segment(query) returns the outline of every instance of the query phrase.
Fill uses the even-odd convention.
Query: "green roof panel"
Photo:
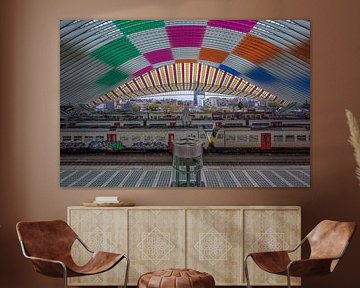
[[[114,69],[112,70],[111,70],[105,74],[100,78],[96,81],[99,85],[106,86],[110,88],[117,84],[128,77],[129,75],[121,71]]]
[[[140,55],[141,54],[131,42],[125,37],[121,37],[110,42],[99,48],[91,53],[92,56],[106,63],[111,66],[116,67]]]
[[[165,22],[162,20],[126,20],[128,21],[120,20],[114,20],[113,22],[118,28],[118,29],[126,35],[128,35],[142,31],[159,28],[164,27],[165,27]]]

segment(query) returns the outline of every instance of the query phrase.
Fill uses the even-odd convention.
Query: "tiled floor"
[[[60,183],[61,187],[170,187],[172,174],[171,167],[167,166],[86,166],[62,166],[60,170]],[[310,187],[310,166],[259,166],[205,166],[202,171],[202,179],[205,187],[305,187]]]

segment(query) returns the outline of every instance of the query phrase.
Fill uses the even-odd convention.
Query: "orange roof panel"
[[[290,51],[291,54],[301,59],[307,63],[310,63],[310,41],[305,41],[307,42],[300,42],[298,46],[294,46]]]
[[[262,63],[274,57],[280,52],[280,48],[269,42],[265,40],[254,35],[247,34],[242,40],[235,48],[232,53],[256,64]]]
[[[222,63],[227,57],[229,53],[225,51],[215,49],[207,48],[201,48],[199,58],[201,60],[209,61],[218,63]]]
[[[175,63],[197,63],[197,60],[195,59],[179,59],[175,60]]]

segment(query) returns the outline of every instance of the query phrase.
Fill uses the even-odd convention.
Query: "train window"
[[[295,135],[285,135],[285,142],[295,142]]]
[[[74,141],[82,141],[82,136],[78,135],[76,136],[74,136]]]
[[[274,142],[283,142],[283,135],[274,135]]]
[[[258,123],[254,122],[256,123],[252,123],[252,126],[266,127],[271,125],[270,124],[269,122],[262,122]]]
[[[306,135],[297,135],[297,142],[306,142],[307,140],[306,139]]]
[[[63,136],[63,140],[64,142],[71,141],[71,136]]]
[[[128,136],[120,136],[120,141],[128,141],[129,137],[128,139]]]
[[[258,142],[259,141],[258,136],[259,135],[249,135],[249,142]]]
[[[87,142],[88,142],[93,140],[93,136],[85,136],[84,138],[86,143]]]
[[[237,141],[240,142],[247,142],[247,135],[238,135],[237,137]]]
[[[104,136],[96,136],[95,140],[96,139],[98,141],[103,141],[104,140]]]

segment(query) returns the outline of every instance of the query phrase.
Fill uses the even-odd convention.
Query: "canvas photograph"
[[[211,20],[60,20],[60,187],[116,187],[120,188],[143,187],[185,187],[230,188],[263,187],[270,188],[293,187],[310,187],[311,115],[310,80],[310,20],[295,19],[287,20]]]

